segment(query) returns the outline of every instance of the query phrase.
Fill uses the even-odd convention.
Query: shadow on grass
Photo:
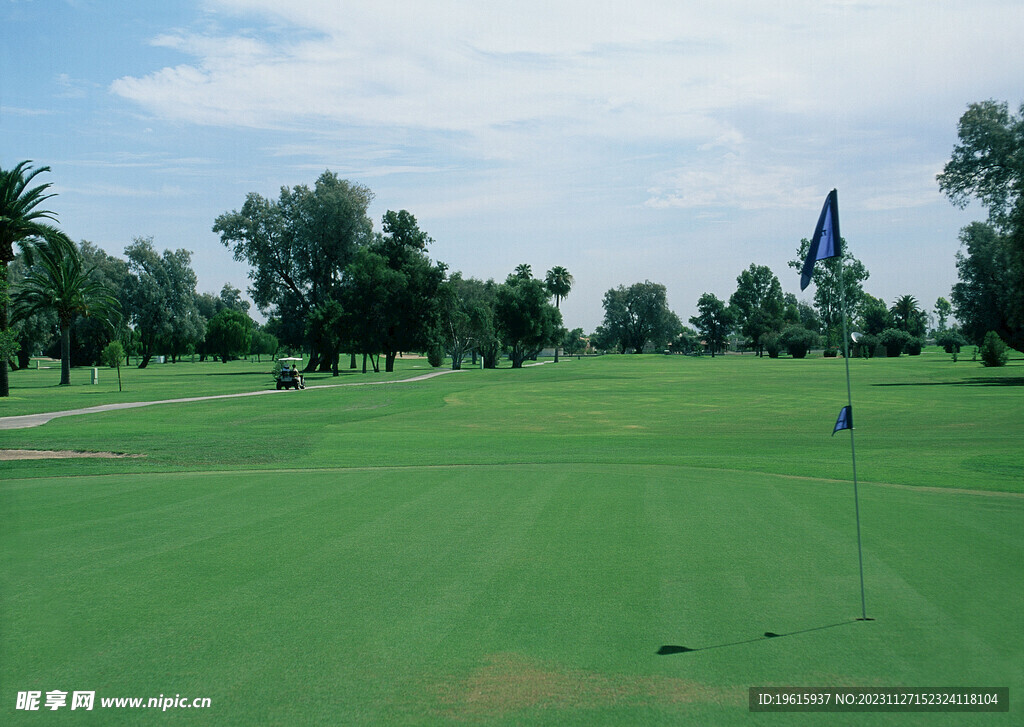
[[[890,386],[1024,386],[1024,377],[1008,377],[1004,378],[982,377],[973,377],[969,379],[958,381],[936,382],[917,382],[883,383],[873,384],[873,386],[887,387]]]
[[[736,646],[764,641],[771,639],[787,637],[844,626],[856,623],[864,619],[855,619],[832,624],[799,630],[781,634],[769,631],[765,632],[763,636],[731,642],[691,648],[679,645],[663,645],[657,650],[656,654],[661,656],[692,652],[696,652]],[[874,619],[865,619],[869,621]]]

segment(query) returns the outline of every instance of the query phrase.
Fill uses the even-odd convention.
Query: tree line
[[[988,211],[988,219],[963,228],[956,260],[959,282],[933,306],[938,325],[928,330],[928,315],[912,295],[902,295],[890,305],[863,290],[869,272],[844,243],[842,282],[839,257],[819,262],[813,305],[784,293],[769,267],[753,264],[741,272],[728,302],[704,292],[687,327],[667,306],[665,286],[647,281],[608,290],[603,298],[604,320],[592,334],[563,328],[559,302],[572,291],[573,277],[559,265],[537,280],[529,265],[521,265],[501,283],[468,278],[427,256],[432,240],[407,210],[386,212],[379,233],[366,213],[374,194],[367,188],[325,171],[312,186],[282,187],[277,200],[250,193],[241,208],[218,216],[212,228],[237,259],[250,265],[250,295],[268,319],[265,325],[254,324],[239,290],[227,284],[218,295],[196,292],[196,278],[187,249],[157,251],[151,238],[135,238],[121,260],[86,242],[74,244],[55,226],[56,215],[45,208],[51,184],[34,181],[50,169],[25,162],[0,173],[0,396],[8,395],[8,364],[23,368],[36,351],[60,352],[63,384],[71,366],[103,361],[103,349],[115,340],[145,368],[155,355],[231,358],[251,353],[275,355],[279,349],[310,352],[306,370],[338,372],[343,351],[353,369],[362,355],[363,367],[391,371],[400,352],[426,352],[433,363],[449,356],[455,369],[468,357],[492,369],[504,353],[516,368],[548,346],[573,354],[588,345],[598,351],[723,352],[731,338],[760,354],[801,356],[817,345],[833,356],[841,346],[840,284],[854,328],[861,334],[854,350],[858,355],[918,353],[928,332],[951,353],[966,343],[1024,348],[1024,108],[1012,115],[1006,104],[990,100],[970,105],[958,124],[959,141],[938,179],[940,189],[959,207],[977,199]],[[789,266],[799,270],[810,242],[804,239]],[[955,314],[960,326],[945,325]]]
[[[889,305],[863,290],[870,273],[843,242],[844,257],[818,261],[813,306],[782,292],[778,281],[767,266],[752,265],[738,276],[736,292],[726,302],[707,292],[697,302],[698,314],[688,319],[693,328],[686,327],[663,305],[664,289],[649,282],[607,292],[605,299],[605,321],[591,339],[599,348],[637,351],[654,349],[723,351],[729,336],[743,336],[743,344],[761,355],[777,356],[782,349],[801,357],[813,346],[824,346],[826,355],[834,355],[842,347],[839,266],[843,266],[842,286],[852,327],[860,333],[852,353],[868,357],[883,350],[888,356],[919,353],[928,333],[953,356],[967,343],[980,347],[983,360],[990,365],[1006,360],[1006,346],[1024,352],[1024,103],[1014,115],[1006,103],[990,100],[971,104],[958,122],[958,144],[937,180],[941,189],[958,208],[977,200],[988,212],[988,220],[970,223],[960,231],[961,249],[956,255],[958,278],[949,298],[938,297],[933,309],[937,325],[928,328],[928,314],[912,295],[901,295]],[[788,266],[800,271],[810,243],[804,238]],[[959,325],[947,325],[954,316]]]
[[[366,213],[373,193],[326,171],[312,187],[283,188],[275,201],[250,193],[241,209],[221,214],[212,226],[237,259],[250,264],[250,294],[268,319],[262,326],[253,321],[240,290],[226,284],[219,294],[199,293],[188,249],[157,251],[151,238],[135,238],[120,259],[85,241],[75,245],[54,227],[38,226],[20,239],[3,271],[12,288],[4,300],[3,313],[13,312],[13,325],[5,327],[3,358],[24,369],[40,351],[61,356],[63,385],[68,383],[71,365],[91,365],[105,360],[104,351],[113,341],[143,369],[158,355],[176,361],[187,355],[227,360],[249,354],[274,356],[280,350],[310,353],[306,370],[338,373],[342,353],[349,354],[348,368],[356,368],[359,355],[364,369],[391,371],[400,352],[428,352],[433,362],[449,356],[455,369],[468,357],[492,369],[506,353],[515,369],[548,346],[574,351],[581,332],[566,346],[559,304],[571,291],[573,278],[565,267],[555,266],[542,281],[534,277],[530,265],[522,264],[501,283],[466,277],[427,257],[432,240],[407,210],[386,212],[378,233]],[[32,178],[47,168],[32,170],[25,163],[16,170],[23,181],[19,194],[37,205],[49,198],[45,184],[29,189]],[[37,216],[51,220],[53,214],[37,208]]]

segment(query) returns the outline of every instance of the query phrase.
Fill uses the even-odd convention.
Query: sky
[[[864,289],[888,302],[910,293],[928,310],[955,282],[959,228],[986,215],[982,208],[956,209],[934,181],[957,142],[957,121],[970,103],[994,98],[1018,108],[1024,100],[1024,5],[1018,0],[706,0],[520,0],[514,3],[479,0],[182,0],[0,0],[0,169],[27,159],[48,167],[55,197],[48,202],[64,231],[120,257],[134,237],[152,237],[157,250],[189,248],[202,292],[217,293],[226,282],[245,291],[248,271],[211,230],[216,216],[241,207],[250,191],[276,199],[282,186],[311,185],[325,169],[372,189],[375,230],[386,210],[408,209],[434,241],[428,254],[467,276],[503,280],[519,263],[529,263],[538,278],[556,264],[568,268],[576,283],[561,305],[565,324],[591,331],[602,322],[605,291],[648,279],[666,286],[669,305],[686,322],[704,291],[728,300],[741,270],[764,264],[799,298],[799,273],[787,267],[803,237],[810,237],[827,192],[838,188],[842,232],[852,252],[871,272]]]

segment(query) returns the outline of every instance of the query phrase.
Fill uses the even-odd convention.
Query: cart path
[[[154,405],[192,402],[274,394],[281,394],[290,390],[267,389],[258,391],[151,401],[115,403],[77,409],[54,412],[4,417],[0,417],[0,430],[22,429],[39,426],[60,417],[106,412],[115,410],[136,408]],[[358,382],[309,386],[304,391],[332,388],[410,383],[425,380],[451,373],[458,373],[464,370],[445,369],[402,380]]]

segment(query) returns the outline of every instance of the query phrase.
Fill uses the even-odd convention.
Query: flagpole
[[[857,535],[862,614],[860,620],[867,620],[863,562],[861,530],[859,512],[859,502],[854,437],[854,431],[853,426],[849,427],[851,451]],[[840,311],[842,322],[844,349],[844,358],[849,411],[852,421],[852,399],[849,364],[849,338],[847,328],[847,320],[845,298],[845,285],[843,273],[843,253],[841,247],[841,242],[837,240],[840,251],[838,257],[840,297]]]

